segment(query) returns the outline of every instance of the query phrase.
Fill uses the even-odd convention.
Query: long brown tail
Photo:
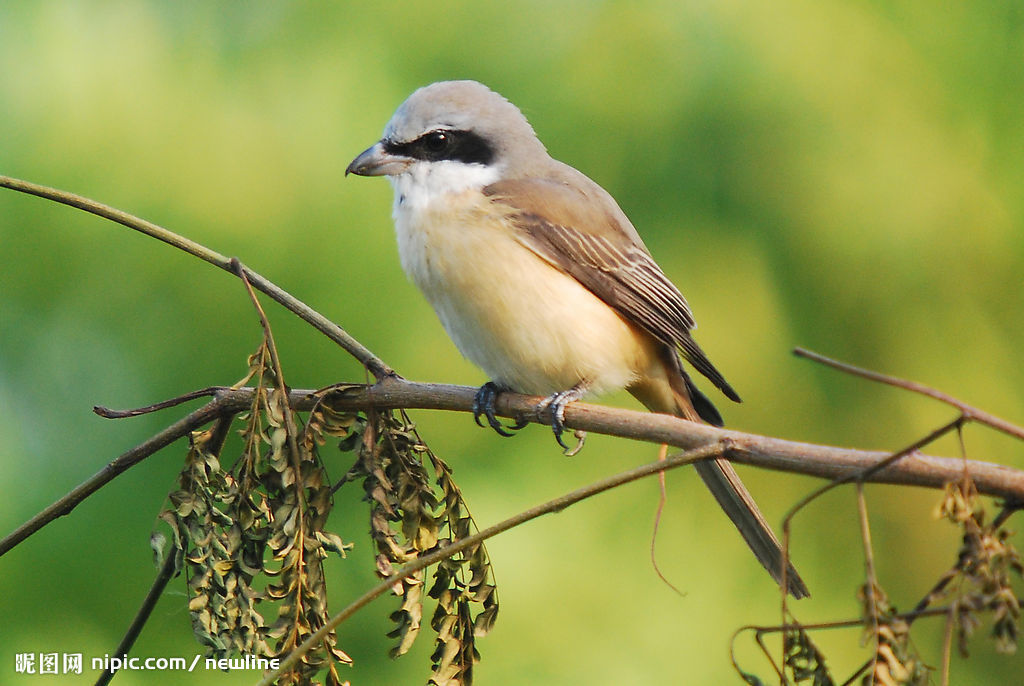
[[[695,468],[719,504],[739,531],[753,553],[776,582],[781,585],[784,575],[787,591],[797,599],[810,596],[809,590],[793,566],[784,559],[782,547],[765,518],[728,460],[717,459],[697,462]],[[677,374],[668,374],[676,406],[673,413],[692,421],[703,422],[721,426],[721,418],[708,398],[697,389],[681,367],[676,357],[675,364]],[[665,411],[665,408],[651,407],[653,397],[648,394],[634,393],[654,411]]]
[[[783,554],[780,543],[730,463],[723,459],[702,461],[695,464],[695,468],[719,504],[735,525],[754,554],[778,584],[783,584]],[[802,598],[810,595],[809,590],[793,566],[787,562],[785,575],[788,592],[796,598]]]

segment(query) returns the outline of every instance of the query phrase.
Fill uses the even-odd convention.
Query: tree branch
[[[194,429],[210,422],[225,413],[222,403],[218,398],[198,409],[113,460],[91,477],[25,523],[0,541],[0,557],[50,522],[69,513],[80,503],[123,472]]]
[[[575,402],[567,406],[565,414],[566,425],[570,428],[690,449],[723,441],[730,442],[724,458],[763,468],[835,480],[872,468],[893,454],[888,451],[869,451],[798,442],[699,424],[668,415]],[[976,482],[980,493],[1018,501],[1024,494],[1024,471],[1001,465],[958,458],[933,457],[912,451],[900,460],[868,476],[865,481],[942,488],[949,481],[961,478],[966,470]],[[340,391],[336,407],[354,409],[368,407],[414,408],[470,411],[476,389],[435,384],[423,384],[389,377],[374,386],[349,386]],[[537,423],[546,423],[548,418],[535,410],[540,398],[503,392],[496,403],[498,414],[510,418],[521,418]]]
[[[796,356],[811,360],[849,374],[927,396],[954,407],[968,420],[980,423],[1024,441],[1024,428],[1018,426],[994,415],[967,404],[952,396],[919,383],[879,373],[835,360],[806,349],[798,347],[792,351]]]
[[[980,493],[1017,502],[1024,502],[1024,471],[997,464],[959,458],[935,457],[913,452],[874,472],[874,468],[893,457],[892,452],[860,450],[792,441],[699,424],[668,415],[575,402],[566,407],[565,422],[569,428],[688,449],[728,441],[725,459],[758,467],[834,480],[857,479],[872,482],[939,488],[967,472],[974,480]],[[215,399],[110,462],[106,467],[0,541],[0,557],[53,519],[70,513],[80,502],[127,469],[191,431],[223,415],[245,411],[251,406],[253,389],[223,387],[212,391]],[[335,408],[358,411],[374,408],[429,409],[471,412],[476,389],[470,387],[412,382],[392,375],[371,386],[357,384],[341,386],[331,392]],[[496,402],[497,415],[547,424],[547,414],[537,412],[538,397],[503,392]],[[291,390],[288,400],[295,411],[310,411],[317,401],[319,390]],[[132,415],[134,411],[119,412],[102,408],[103,416]]]
[[[236,271],[232,259],[157,225],[117,209],[78,195],[6,176],[0,175],[0,186],[77,208],[120,224],[166,243],[235,275]],[[240,265],[251,285],[297,315],[340,346],[360,362],[378,379],[395,374],[393,370],[343,329],[304,303],[249,268]]]

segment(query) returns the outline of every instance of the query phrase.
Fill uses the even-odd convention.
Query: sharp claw
[[[488,417],[490,427],[498,434],[503,437],[511,437],[515,434],[508,430],[502,425],[500,421],[495,418]]]
[[[496,388],[493,383],[489,382],[479,388],[474,398],[472,409],[473,417],[478,426],[484,426],[480,420],[481,416],[486,416],[490,424],[494,423],[493,410],[496,393]]]
[[[556,440],[566,456],[573,456],[582,449],[586,433],[578,430],[574,431],[577,442],[575,446],[568,445],[562,438],[566,428],[564,422],[564,413],[566,405],[577,400],[584,395],[585,387],[582,383],[571,389],[553,394],[536,406],[538,414],[548,408],[550,412],[552,430]],[[489,427],[501,436],[510,437],[517,431],[528,425],[528,420],[517,418],[512,424],[505,426],[495,415],[495,401],[503,389],[493,382],[488,382],[479,388],[474,398],[472,409],[474,420],[480,427],[485,426],[480,419],[485,418]]]
[[[564,412],[567,405],[583,396],[584,390],[581,384],[571,389],[553,394],[540,403],[537,407],[538,413],[548,409],[550,413],[551,425],[556,441],[563,449],[563,454],[570,456],[577,454],[582,448],[586,432],[576,431],[574,433],[578,440],[576,446],[569,446],[563,441],[562,436],[565,430],[564,419]]]
[[[523,428],[524,422],[518,421],[507,429],[495,415],[495,401],[501,390],[494,382],[488,382],[478,389],[473,402],[472,411],[475,422],[482,427],[481,416],[485,417],[490,428],[503,437],[512,437],[514,431]]]
[[[562,438],[563,429],[560,427],[557,428],[553,427],[554,434],[556,441],[563,450],[563,454],[567,454],[572,448],[564,442]]]

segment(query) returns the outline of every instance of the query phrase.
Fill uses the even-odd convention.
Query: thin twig
[[[878,633],[879,615],[875,591],[877,583],[870,532],[870,528],[863,482],[858,482],[856,486],[857,507],[864,551],[864,561],[866,582],[865,587],[866,597],[865,601],[870,613],[871,633],[874,643],[872,656],[869,662],[870,669],[874,674],[878,656]]]
[[[899,461],[903,461],[910,456],[914,455],[918,450],[940,438],[963,423],[965,417],[961,416],[935,430],[923,438],[896,452],[888,455],[883,459],[875,463],[853,472],[848,473],[813,491],[799,501],[788,511],[783,520],[783,537],[788,539],[792,518],[807,505],[825,493],[839,486],[853,482],[862,482],[867,481],[883,470],[892,468]],[[956,460],[958,467],[962,470],[962,460]]]
[[[148,593],[136,615],[121,641],[112,654],[114,657],[128,654],[140,634],[168,583],[176,574],[179,569],[178,551],[171,550],[164,561]],[[117,673],[107,668],[96,681],[95,686],[106,686]]]
[[[649,550],[651,564],[656,574],[661,581],[680,596],[686,595],[676,587],[663,573],[657,561],[656,550],[657,537],[663,512],[667,499],[667,493],[665,471],[658,474],[659,497],[657,503]],[[659,447],[658,458],[660,462],[668,458],[668,444],[663,444]]]
[[[797,347],[792,351],[797,356],[817,362],[852,375],[924,395],[940,401],[955,408],[968,419],[985,425],[1024,441],[1024,428],[968,404],[950,395],[919,383],[879,373],[835,360],[806,349]]]
[[[875,655],[871,655],[873,656],[867,660],[848,677],[840,686],[850,686],[865,672],[871,669],[877,659]]]
[[[69,513],[80,503],[126,470],[200,426],[210,422],[225,411],[222,402],[215,399],[114,459],[98,472],[22,525],[0,541],[0,557],[50,522]]]
[[[277,671],[264,677],[256,686],[269,686],[281,675],[286,672],[310,650],[320,644],[328,634],[357,611],[392,588],[397,583],[422,570],[507,530],[543,515],[561,511],[575,503],[626,483],[666,470],[698,461],[722,456],[723,446],[717,445],[708,445],[644,465],[602,480],[531,508],[468,537],[458,540],[430,554],[417,558],[369,590],[331,618],[328,622],[293,651],[281,663]]]
[[[157,225],[117,209],[75,194],[22,180],[0,175],[0,186],[70,206],[110,220],[164,242],[233,274],[232,259]],[[366,367],[378,380],[394,374],[393,370],[343,329],[310,307],[249,268],[241,266],[252,285],[297,315],[339,345]]]
[[[785,661],[781,666],[777,664],[771,656],[771,652],[765,642],[764,639],[765,634],[761,632],[755,632],[755,641],[765,657],[766,657],[779,678],[780,686],[788,686],[789,682],[785,674]],[[738,668],[737,662],[733,658],[733,664]],[[780,639],[785,642],[785,635]]]
[[[944,628],[943,644],[941,662],[941,686],[949,686],[949,679],[951,663],[952,645],[954,631],[956,607],[949,607],[946,612],[947,616]]]
[[[93,412],[101,417],[109,419],[119,419],[139,416],[167,409],[201,397],[208,397],[213,396],[225,387],[213,386],[194,391],[150,405],[126,410],[116,410],[99,405],[93,407]]]
[[[789,683],[775,661],[763,640],[763,636],[781,632],[826,630],[856,628],[863,628],[863,619],[844,620],[804,624],[798,622],[784,623],[775,626],[757,625],[745,625],[735,631],[730,640],[730,658],[735,670],[740,673],[745,673],[739,665],[736,655],[736,642],[741,634],[753,631],[755,640],[759,646],[763,655],[773,668],[781,683]],[[952,608],[948,607],[918,609],[908,612],[894,614],[893,619],[901,619],[909,623],[921,617],[948,615]],[[847,686],[855,681],[860,674],[870,667],[874,657],[860,666],[841,686]]]
[[[782,549],[784,558],[789,560],[792,520],[803,508],[827,492],[844,484],[854,482],[861,484],[883,470],[889,469],[900,463],[905,463],[908,458],[925,446],[933,442],[955,428],[959,428],[965,420],[962,414],[956,419],[934,431],[925,437],[873,464],[836,478],[809,493],[788,510],[783,519]],[[783,591],[780,604],[783,621],[790,615],[788,608],[788,595]],[[965,459],[958,461],[961,470],[967,468],[963,465]],[[952,478],[943,480],[943,487]]]
[[[170,545],[166,557],[147,595],[118,646],[113,652],[114,656],[127,655],[131,650],[171,578],[177,576],[184,563],[184,551]],[[211,454],[219,455],[223,447],[233,417],[229,415],[220,415],[211,430],[207,448]],[[108,668],[102,673],[97,681],[95,686],[106,686],[116,674]]]
[[[298,432],[289,399],[289,395],[275,341],[269,321],[250,283],[243,266],[236,258],[232,258],[231,264],[236,274],[242,281],[260,320],[266,347],[274,373],[274,388],[280,395],[280,403],[284,405],[282,415],[291,465],[296,475],[295,482],[292,486],[296,492],[297,524],[299,545],[295,549],[299,558],[295,565],[300,569],[304,567],[306,551],[304,541],[307,535],[307,506],[304,487],[301,477],[302,471],[301,456],[297,439]],[[305,601],[301,592],[295,595],[295,616],[301,616],[305,610],[302,606]]]
[[[746,625],[741,627],[734,632],[734,638],[745,632],[753,632],[763,634],[768,634],[802,630],[806,631],[838,629],[863,627],[863,619],[853,619],[804,624],[796,622],[777,625]],[[950,611],[951,607],[939,607],[893,614],[894,619],[901,619],[909,621],[922,617],[944,615]]]
[[[739,628],[734,632],[730,640],[730,658],[736,672],[744,673],[736,657],[736,641],[744,633],[753,632],[755,640],[759,646],[763,655],[773,668],[781,683],[789,683],[772,656],[770,651],[763,641],[763,636],[784,632],[863,628],[863,619],[851,619],[805,624],[793,621],[772,626],[762,625],[746,625]],[[921,617],[948,614],[950,607],[941,607],[893,614],[894,618],[910,622]],[[856,670],[851,678],[842,685],[847,686],[871,664],[870,660]]]
[[[1019,500],[1015,502],[1007,502],[993,520],[992,527],[994,529],[998,529],[1002,527],[1009,518],[1010,516],[1024,508]]]
[[[287,437],[287,442],[291,455],[293,466],[297,474],[301,474],[300,455],[297,443],[297,430],[289,400],[288,390],[284,379],[283,370],[269,321],[252,287],[242,264],[236,258],[232,258],[231,264],[236,274],[242,281],[254,307],[259,317],[271,363],[274,371],[276,388],[281,392],[282,401],[285,406],[283,416]],[[304,500],[301,496],[297,502],[300,513],[304,511],[305,505]]]

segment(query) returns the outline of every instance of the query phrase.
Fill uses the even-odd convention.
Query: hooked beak
[[[379,141],[356,157],[348,166],[345,172],[346,176],[350,173],[362,176],[391,176],[400,174],[406,170],[413,161],[411,158],[387,152],[384,147],[383,143]]]

